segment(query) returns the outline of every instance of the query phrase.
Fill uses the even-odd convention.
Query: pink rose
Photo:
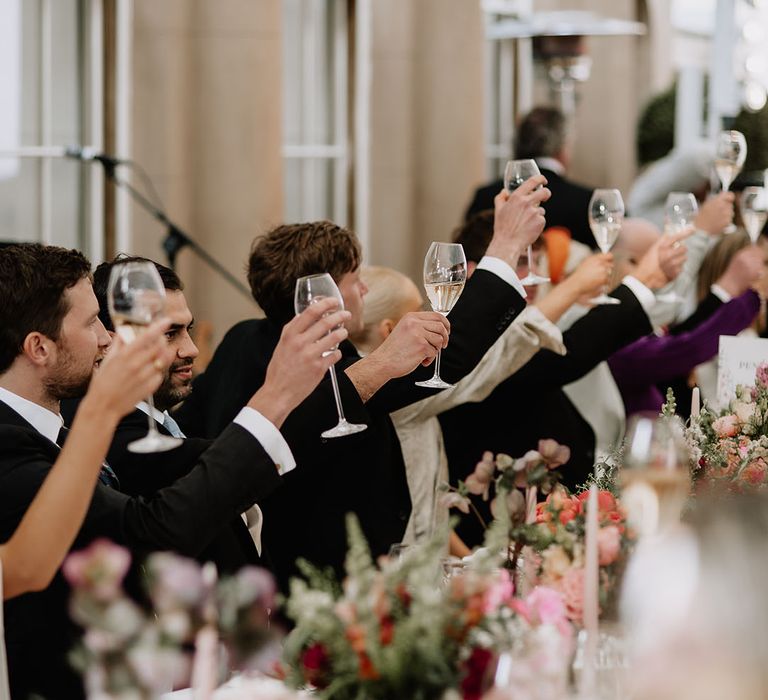
[[[584,568],[571,568],[558,583],[557,588],[562,593],[567,613],[569,619],[580,623],[583,617],[584,597]]]
[[[512,599],[514,593],[513,582],[507,570],[501,570],[496,575],[484,593],[483,606],[484,612],[489,613],[493,612]]]
[[[746,466],[740,475],[740,478],[753,486],[760,486],[764,481],[767,467],[766,463],[762,458],[758,458]]]
[[[610,525],[599,529],[598,534],[598,544],[599,566],[607,566],[615,562],[619,554],[621,545],[621,535],[619,529],[614,525]]]
[[[572,634],[572,629],[568,620],[566,608],[562,594],[555,589],[543,586],[538,586],[524,599],[528,610],[527,622],[555,626],[563,637],[570,638]]]
[[[713,422],[712,427],[718,436],[719,437],[733,437],[738,434],[739,426],[739,422],[737,416],[730,414],[717,419]]]
[[[97,600],[108,601],[117,596],[121,588],[123,580],[130,566],[131,556],[128,550],[105,539],[97,539],[88,548],[70,554],[64,562],[63,567],[63,573],[71,586],[89,591]]]
[[[768,388],[768,364],[762,364],[757,367],[756,374],[756,380],[757,384],[761,385]]]

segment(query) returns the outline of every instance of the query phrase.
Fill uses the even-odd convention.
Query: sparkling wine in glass
[[[607,254],[614,244],[620,232],[623,221],[625,208],[621,194],[618,189],[596,189],[593,194],[589,204],[588,217],[591,230],[601,252]],[[593,304],[620,304],[619,300],[606,294],[607,288],[604,287],[602,293],[597,297],[590,300]]]
[[[302,277],[296,280],[294,306],[297,315],[301,313],[312,304],[329,297],[334,297],[339,301],[339,310],[344,308],[343,298],[336,284],[330,274],[324,273]],[[338,417],[338,422],[336,426],[321,433],[322,438],[335,438],[354,434],[367,429],[367,425],[349,423],[345,417],[341,400],[335,366],[331,365],[329,369]]]
[[[523,159],[519,160],[511,160],[507,162],[504,174],[504,187],[507,191],[512,192],[525,182],[529,178],[540,174],[539,169],[534,159]],[[534,270],[534,261],[532,251],[532,245],[528,245],[528,274],[520,281],[524,285],[534,286],[549,282],[549,278],[536,274]]]
[[[457,301],[463,290],[467,276],[467,267],[465,254],[461,244],[433,242],[430,247],[425,257],[424,266],[424,284],[427,296],[434,311],[447,316]],[[438,349],[433,377],[426,381],[416,382],[417,386],[432,388],[449,388],[453,386],[439,378],[441,353]]]
[[[666,199],[664,233],[669,236],[679,233],[691,228],[698,211],[698,204],[694,194],[685,192],[671,192]],[[656,295],[661,302],[674,304],[681,303],[685,299],[673,291]],[[687,286],[690,280],[686,279],[682,286]]]
[[[639,414],[630,420],[626,438],[623,465],[620,475],[622,490],[622,501],[628,509],[630,520],[641,535],[653,534],[672,527],[678,522],[690,490],[689,464],[690,456],[686,445],[681,422],[675,417],[660,416],[656,414]]]
[[[722,186],[722,190],[727,192],[735,179],[741,171],[747,156],[747,146],[745,136],[739,131],[732,130],[720,132],[717,137],[714,167]],[[731,223],[722,232],[729,234],[736,231],[736,227]]]
[[[768,219],[768,191],[762,187],[753,187],[752,186],[744,189],[741,195],[740,202],[740,210],[743,223],[746,230],[750,238],[755,245],[758,241],[761,233]]]
[[[165,307],[165,288],[155,265],[150,262],[118,262],[113,267],[110,274],[107,297],[109,312],[116,331],[124,341],[130,343],[153,321],[162,313]],[[136,453],[147,453],[167,451],[183,444],[181,439],[161,434],[157,429],[154,417],[154,406],[153,397],[149,396],[147,400],[150,410],[148,417],[148,435],[129,444],[127,450]]]

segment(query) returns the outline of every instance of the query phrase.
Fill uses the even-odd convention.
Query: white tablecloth
[[[246,676],[236,676],[214,692],[214,700],[297,700],[312,697],[307,693],[293,691],[277,680],[263,677],[255,678],[250,678]],[[190,688],[162,695],[162,700],[192,700],[194,694]]]

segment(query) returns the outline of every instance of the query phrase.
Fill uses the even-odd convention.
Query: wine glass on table
[[[724,192],[729,191],[731,185],[741,171],[747,155],[747,146],[745,136],[739,131],[731,130],[719,132],[717,139],[714,166]],[[731,223],[722,232],[729,234],[736,231],[736,227]]]
[[[751,186],[744,189],[741,195],[740,202],[740,210],[743,223],[746,230],[753,244],[757,243],[768,218],[768,191],[762,187],[753,187]]]
[[[432,242],[425,257],[423,275],[425,290],[433,310],[447,316],[457,301],[463,290],[467,276],[467,267],[465,253],[461,244]],[[442,380],[440,376],[440,369],[441,351],[438,350],[433,377],[425,381],[416,382],[417,386],[432,388],[449,388],[454,386]]]
[[[690,456],[685,441],[682,424],[677,417],[647,413],[635,415],[629,422],[625,444],[623,464],[620,476],[623,503],[627,507],[630,519],[641,535],[651,535],[673,526],[678,522],[690,490]]]
[[[154,320],[159,317],[164,310],[166,297],[164,285],[154,264],[150,262],[117,262],[112,269],[109,277],[107,297],[109,313],[117,333],[125,342],[130,343]],[[136,453],[149,453],[167,451],[178,446],[183,442],[179,438],[163,435],[157,429],[154,416],[154,406],[153,397],[149,396],[146,401],[150,408],[148,416],[148,435],[129,444],[127,450]]]
[[[323,273],[301,277],[297,279],[295,288],[294,307],[297,315],[301,313],[312,304],[329,297],[337,298],[340,310],[344,308],[343,298],[336,284],[330,274]],[[338,417],[338,422],[336,426],[321,433],[322,438],[335,438],[354,434],[367,429],[367,425],[349,423],[345,417],[341,400],[335,366],[331,365],[329,369]]]
[[[666,199],[664,231],[665,235],[672,236],[692,229],[693,223],[698,211],[698,204],[694,194],[685,192],[671,192]],[[673,291],[657,295],[657,299],[662,302],[675,304],[682,303],[683,298]],[[682,286],[687,286],[688,281],[687,276]]]
[[[602,253],[607,254],[614,244],[620,232],[623,221],[625,208],[621,194],[618,189],[595,189],[589,204],[588,215],[589,224],[598,246]],[[589,301],[594,304],[620,304],[619,299],[606,295],[607,285],[599,296]]]
[[[525,182],[529,178],[540,174],[539,168],[533,159],[522,159],[518,160],[511,160],[507,162],[504,175],[504,187],[507,191],[512,192]],[[524,285],[534,286],[549,282],[549,278],[536,274],[534,270],[534,264],[532,250],[532,245],[528,245],[528,273],[520,282]]]

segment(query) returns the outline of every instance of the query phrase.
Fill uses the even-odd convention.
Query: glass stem
[[[147,400],[150,410],[148,416],[148,431],[150,435],[154,436],[158,434],[155,419],[153,414],[155,409],[154,405],[153,396],[150,395]]]
[[[536,274],[534,269],[534,265],[532,251],[532,245],[528,245],[528,261],[529,275],[533,276]]]
[[[339,422],[346,422],[345,416],[343,411],[335,368],[332,364],[329,369],[336,406],[338,414]]]
[[[435,362],[435,369],[433,379],[440,380],[440,373],[441,353],[441,349],[439,349]]]

